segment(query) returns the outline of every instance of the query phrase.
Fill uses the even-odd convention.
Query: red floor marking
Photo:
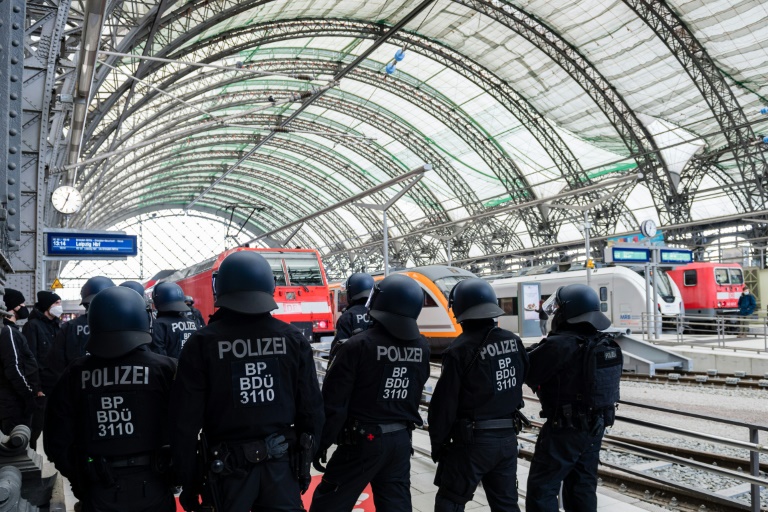
[[[374,501],[373,503],[372,492],[370,485],[368,485],[355,506],[352,512],[375,512]],[[322,476],[319,475],[313,476],[308,491],[301,497],[305,508],[308,511],[310,506],[312,497],[315,489],[320,482]],[[183,512],[183,508],[178,503],[178,496],[177,499],[177,512]]]

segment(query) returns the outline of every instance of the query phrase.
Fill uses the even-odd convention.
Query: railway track
[[[688,372],[684,373],[666,372],[661,372],[654,376],[626,373],[622,375],[622,381],[629,381],[662,384],[673,384],[704,387],[702,386],[712,386],[730,388],[762,389],[768,391],[768,378],[763,378],[755,376],[750,376],[738,374],[724,375],[711,375],[705,372]]]

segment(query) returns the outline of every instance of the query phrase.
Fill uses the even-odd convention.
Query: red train
[[[177,282],[186,294],[195,298],[195,305],[206,319],[214,312],[213,282],[219,266],[226,257],[236,251],[255,251],[262,255],[270,264],[276,281],[275,300],[279,309],[272,312],[274,316],[299,328],[310,341],[319,341],[321,336],[333,336],[334,328],[327,279],[319,253],[313,249],[236,248],[224,252],[215,257],[171,274],[159,280],[165,282]],[[151,288],[147,286],[147,292],[151,294]]]
[[[743,291],[744,285],[744,278],[741,266],[735,263],[710,263],[698,262],[668,270],[667,274],[674,280],[681,292],[685,309],[685,315],[709,316],[734,314],[738,313],[738,300]]]

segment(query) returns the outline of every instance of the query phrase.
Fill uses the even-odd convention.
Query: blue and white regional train
[[[592,271],[591,286],[598,294],[601,302],[601,309],[611,320],[614,327],[629,329],[635,332],[642,332],[642,315],[646,310],[646,299],[645,280],[642,269],[636,270],[618,266],[597,268]],[[496,292],[500,305],[507,313],[498,319],[500,327],[514,331],[518,331],[518,283],[540,283],[541,297],[544,301],[561,286],[578,283],[586,285],[586,270],[574,270],[565,272],[555,272],[491,280],[490,282]],[[672,317],[682,314],[684,310],[681,293],[674,281],[670,279],[664,271],[659,271],[658,288],[659,293],[654,302],[665,321],[670,321]],[[525,305],[528,309],[539,305]]]

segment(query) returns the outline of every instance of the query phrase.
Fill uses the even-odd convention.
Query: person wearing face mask
[[[63,312],[60,296],[52,292],[44,290],[37,293],[37,302],[31,311],[30,316],[22,331],[35,358],[38,366],[41,378],[45,375],[45,362],[56,335],[60,328],[60,318]],[[37,440],[42,432],[45,410],[45,397],[38,399],[38,406],[35,410],[32,420],[30,446],[35,449]]]
[[[739,315],[742,318],[740,331],[739,335],[749,335],[749,318],[752,317],[756,309],[757,305],[754,295],[751,295],[748,288],[744,287],[743,292],[738,301]]]
[[[27,319],[29,315],[23,294],[17,290],[5,288],[4,296],[5,310],[2,329],[0,333],[0,364],[2,368],[0,375],[0,430],[7,434],[16,426],[21,424],[31,426],[32,415],[36,407],[36,401],[44,395],[41,388],[37,364],[24,336],[16,326],[16,321]]]

